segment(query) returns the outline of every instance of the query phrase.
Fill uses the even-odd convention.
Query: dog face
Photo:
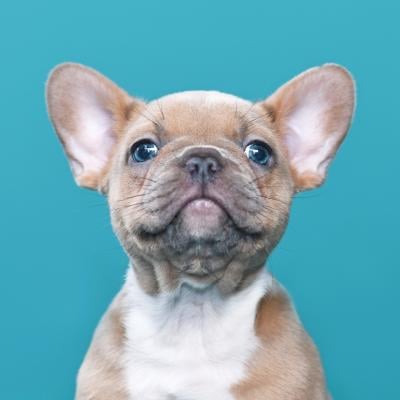
[[[241,254],[251,257],[260,251],[270,251],[280,236],[286,223],[292,191],[292,185],[286,160],[269,124],[257,124],[257,117],[266,111],[251,111],[252,104],[229,95],[211,92],[191,92],[171,95],[151,103],[141,111],[141,115],[128,126],[118,147],[111,167],[108,193],[115,229],[129,253],[136,254],[138,246],[146,252],[148,256],[169,260],[185,273],[195,275],[207,275],[225,267],[228,260]]]
[[[244,275],[261,267],[281,236],[286,226],[292,196],[297,191],[313,188],[323,183],[329,163],[347,132],[353,111],[354,97],[353,80],[343,68],[331,65],[309,70],[288,83],[265,101],[253,103],[234,96],[217,92],[197,91],[172,94],[146,104],[128,95],[99,73],[77,64],[65,64],[56,68],[51,75],[47,89],[49,113],[64,147],[77,182],[81,186],[99,190],[107,195],[114,229],[130,258],[149,269],[168,269],[170,275],[208,284],[224,276],[228,268],[242,281]]]

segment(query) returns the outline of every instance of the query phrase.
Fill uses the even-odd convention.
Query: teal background
[[[271,269],[290,291],[304,323],[320,349],[330,389],[335,399],[400,399],[399,244],[399,96],[400,84],[399,27],[400,3],[395,1],[231,1],[148,1],[102,2],[69,0],[62,2],[38,0],[3,2],[0,7],[0,91],[1,136],[0,179],[1,183],[0,372],[0,397],[7,400],[72,399],[76,373],[97,322],[122,282],[127,261],[111,230],[105,201],[98,195],[75,187],[62,151],[46,116],[43,92],[47,74],[52,67],[63,61],[76,61],[92,66],[110,77],[133,94],[150,99],[171,92],[187,89],[216,89],[252,99],[263,98],[287,80],[307,68],[327,62],[341,63],[352,71],[358,86],[358,105],[353,127],[330,171],[329,178],[323,189],[297,196],[287,233],[271,260]]]

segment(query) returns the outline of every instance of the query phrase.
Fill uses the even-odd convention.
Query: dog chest
[[[240,381],[245,375],[245,363],[257,347],[258,342],[254,332],[254,321],[257,304],[266,289],[266,274],[250,288],[227,299],[222,299],[212,290],[200,292],[184,286],[176,293],[159,297],[152,297],[144,294],[138,286],[133,274],[129,274],[126,284],[127,298],[125,358],[124,362],[125,368],[124,374],[131,399],[156,400],[206,400],[210,399],[231,400],[230,387]]]

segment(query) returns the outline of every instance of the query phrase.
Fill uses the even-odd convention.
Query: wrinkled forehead
[[[196,137],[201,136],[206,136],[218,133],[226,135],[233,135],[241,129],[241,115],[252,106],[251,102],[244,100],[232,95],[214,91],[187,91],[166,96],[150,103],[149,108],[153,113],[158,111],[164,119],[163,124],[166,130],[175,136],[190,133]]]
[[[196,136],[206,136],[218,133],[231,136],[237,134],[241,127],[240,113],[244,112],[245,109],[251,107],[251,103],[231,95],[213,91],[194,91],[175,94],[162,98],[156,101],[157,105],[161,106],[161,110],[166,109],[164,113],[166,120],[165,119],[167,132],[175,132],[175,134],[185,134],[187,131]]]
[[[202,107],[211,108],[221,106],[228,106],[232,107],[239,106],[251,106],[251,102],[231,94],[215,91],[184,91],[167,95],[158,99],[154,102],[161,102],[168,106],[173,106],[179,104],[189,104],[195,107]]]
[[[214,91],[187,91],[173,94],[162,97],[147,104],[142,110],[132,129],[139,131],[150,129],[158,130],[165,140],[169,141],[189,135],[193,141],[199,140],[208,142],[220,137],[236,140],[241,138],[249,127],[249,123],[262,113],[258,106],[249,101],[245,100],[233,95]]]

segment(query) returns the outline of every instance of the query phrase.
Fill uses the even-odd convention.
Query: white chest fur
[[[135,400],[233,400],[229,388],[245,376],[245,363],[259,344],[254,332],[254,322],[257,304],[266,291],[271,281],[271,276],[263,270],[256,281],[245,290],[226,299],[221,299],[215,289],[197,291],[187,286],[183,286],[175,293],[153,297],[144,293],[137,283],[134,272],[129,271],[125,288],[127,292],[127,312],[125,322],[127,331],[125,373],[130,399]]]

